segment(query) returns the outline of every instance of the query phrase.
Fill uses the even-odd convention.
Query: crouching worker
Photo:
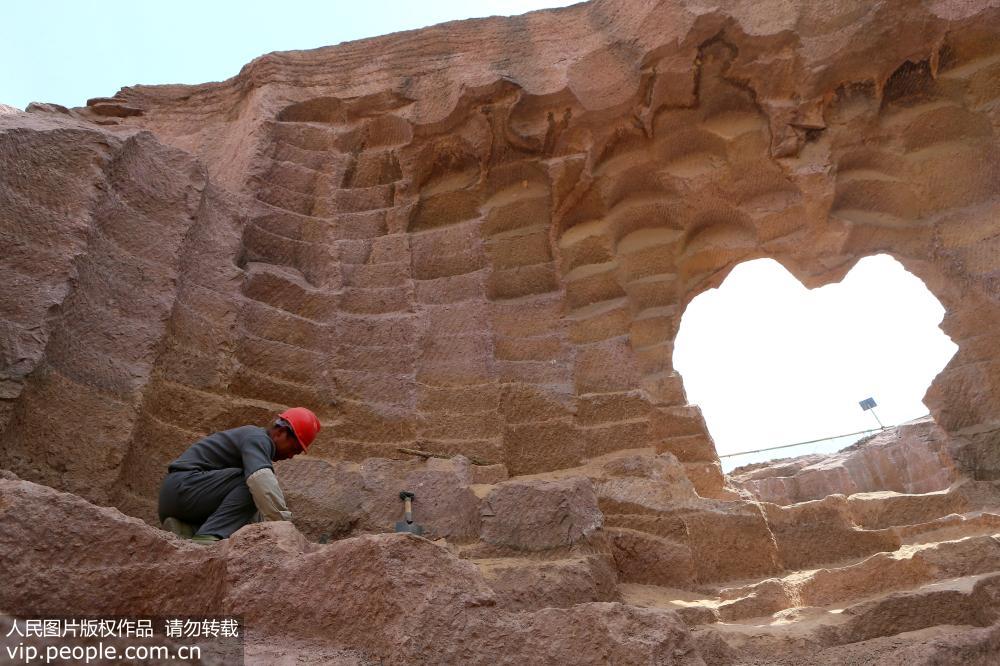
[[[270,428],[246,426],[214,433],[196,442],[168,466],[168,473],[162,484],[159,497],[159,518],[165,529],[203,543],[227,538],[242,526],[260,520],[290,520],[291,516],[273,470],[272,462],[287,459],[306,451],[320,429],[319,420],[313,412],[303,407],[293,407],[281,413]]]

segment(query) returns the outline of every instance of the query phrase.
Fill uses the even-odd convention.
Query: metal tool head
[[[405,521],[397,521],[395,524],[395,532],[399,533],[406,532],[417,535],[423,535],[423,527],[413,521],[409,522]]]

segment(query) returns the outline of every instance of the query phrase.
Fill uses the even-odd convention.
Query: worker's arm
[[[261,468],[247,477],[246,482],[258,509],[265,519],[270,521],[285,520],[291,520],[291,514],[286,505],[284,497],[272,468]]]

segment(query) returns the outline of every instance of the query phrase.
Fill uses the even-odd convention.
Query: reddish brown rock
[[[705,664],[687,629],[674,612],[638,608],[617,603],[591,603],[578,605],[567,609],[553,608],[509,616],[507,621],[497,626],[484,626],[483,649],[479,654],[492,655],[488,659],[478,658],[481,663],[519,664],[528,661],[557,664],[567,661],[584,664],[631,663],[676,664],[680,666],[701,666]]]
[[[487,543],[521,550],[534,551],[570,546],[601,528],[604,518],[597,506],[597,498],[588,479],[571,477],[554,481],[538,479],[513,480],[496,485],[483,500],[480,537]]]
[[[403,506],[399,496],[400,491],[407,490],[414,493],[414,519],[424,527],[428,538],[446,537],[451,540],[466,540],[476,538],[480,531],[480,500],[470,488],[473,480],[471,466],[464,457],[450,460],[429,459],[425,462],[404,464],[379,460],[367,460],[361,466],[363,483],[369,499],[364,509],[364,518],[358,529],[370,532],[388,530],[402,518]]]
[[[477,537],[479,533],[480,500],[469,487],[482,475],[463,456],[449,460],[405,461],[369,459],[357,464],[301,457],[277,464],[278,474],[297,528],[314,540],[335,538],[354,533],[392,532],[396,522],[403,519],[403,505],[399,495],[401,491],[414,492],[414,520],[424,528],[424,535],[431,539],[444,538],[459,541]],[[497,476],[494,469],[488,473]]]
[[[932,664],[959,663],[969,666],[987,666],[996,659],[996,655],[1000,653],[1000,622],[985,628],[968,630],[926,641],[901,649],[886,662],[886,666],[931,666]]]
[[[0,563],[9,578],[0,591],[0,608],[15,615],[146,615],[210,613],[220,611],[225,592],[225,562],[212,552],[151,527],[112,508],[95,506],[79,497],[21,480],[0,479]]]
[[[834,495],[824,499],[783,507],[766,503],[761,504],[783,565],[794,570],[882,551],[892,551],[900,546],[899,537],[891,530],[867,530],[856,527],[851,519],[848,503],[843,496]]]
[[[167,612],[242,615],[253,644],[269,636],[288,650],[311,641],[329,655],[339,651],[392,662],[477,663],[523,663],[540,655],[559,662],[571,658],[593,664],[613,660],[702,664],[686,630],[673,613],[642,610],[618,604],[584,603],[567,608],[514,613],[495,610],[496,598],[473,563],[456,558],[449,550],[412,534],[366,535],[323,545],[309,543],[289,522],[260,523],[244,527],[227,540],[208,547],[190,544],[112,509],[97,507],[76,497],[24,481],[0,479],[0,519],[5,567],[14,583],[3,588],[0,606],[10,614],[151,615]],[[614,596],[606,570],[593,590],[599,595]]]
[[[932,544],[922,544],[903,548],[893,553],[883,552],[850,564],[792,573],[780,578],[770,578],[750,585],[725,588],[719,591],[718,615],[724,620],[730,621],[779,614],[787,615],[784,611],[798,607],[842,608],[860,600],[863,606],[872,598],[932,584],[948,585],[947,580],[969,579],[1000,570],[1000,544],[991,534]]]
[[[793,598],[794,593],[785,581],[777,579],[767,579],[749,588],[725,589],[720,591],[720,596],[724,601],[719,604],[717,611],[720,618],[725,621],[731,621],[757,617],[769,616],[782,610],[798,605]]]
[[[958,581],[954,584],[929,587],[910,592],[901,592],[851,608],[843,624],[826,632],[826,641],[848,643],[941,625],[955,625],[990,626],[1000,618],[1000,576],[993,575]]]
[[[949,450],[949,439],[931,419],[924,419],[883,432],[830,456],[814,455],[734,470],[730,476],[737,487],[747,490],[758,500],[779,504],[791,504],[825,497],[832,494],[850,495],[861,492],[888,491],[903,493],[926,493],[945,489],[958,479],[958,472]]]
[[[758,505],[737,503],[705,503],[697,509],[677,512],[687,529],[689,545],[699,580],[703,582],[722,581],[770,575],[781,571],[785,564],[764,513]]]
[[[409,659],[433,649],[434,636],[454,635],[462,630],[465,614],[496,601],[473,564],[459,560],[442,547],[410,535],[369,535],[338,541],[325,546],[310,546],[288,524],[254,524],[239,531],[225,547],[228,578],[227,612],[243,615],[248,623],[267,633],[308,636],[346,647]]]
[[[23,476],[105,503],[127,505],[130,492],[143,495],[147,515],[167,461],[175,455],[174,442],[194,436],[150,419],[149,408],[166,366],[184,373],[184,363],[171,363],[169,350],[177,344],[221,353],[227,337],[205,340],[206,325],[194,336],[181,322],[198,296],[228,292],[240,270],[232,262],[234,198],[208,183],[204,169],[193,156],[162,144],[146,131],[113,135],[64,115],[29,114],[0,115],[0,162],[18,165],[0,175],[0,231],[16,241],[0,263],[7,294],[0,302],[0,382],[0,425],[6,445],[0,448],[0,464]],[[212,309],[213,326],[225,326],[226,307]],[[204,356],[196,372],[213,372],[212,356]],[[196,427],[193,413],[178,425],[185,429]],[[221,410],[232,410],[236,401],[230,400]]]
[[[549,586],[542,565],[523,600],[510,592],[529,570],[512,571],[498,588],[510,604],[572,606],[515,612],[502,609],[475,565],[424,539],[382,533],[314,544],[289,525],[251,525],[223,544],[199,550],[108,509],[13,478],[1,481],[2,563],[15,582],[0,592],[3,612],[241,611],[252,620],[251,653],[269,661],[301,648],[306,659],[400,663],[703,663],[790,663],[852,663],[922,645],[942,623],[984,627],[996,622],[995,482],[1000,479],[1000,307],[998,278],[997,7],[987,2],[808,3],[595,0],[557,11],[452,24],[323,49],[263,55],[229,81],[199,86],[136,86],[73,110],[45,103],[0,116],[0,442],[0,468],[150,520],[166,463],[207,431],[266,421],[288,404],[312,406],[325,425],[309,459],[285,467],[290,502],[309,538],[389,530],[401,485],[417,493],[416,517],[467,554],[509,551],[543,562],[610,555],[624,576],[684,587],[659,594],[660,609],[581,601],[607,594],[608,577],[564,562]],[[705,426],[672,364],[674,338],[685,306],[747,258],[774,257],[811,288],[839,280],[859,257],[888,252],[924,281],[946,309],[942,327],[960,349],[928,390],[926,402],[948,440],[947,459],[932,428],[909,457],[887,443],[756,485],[788,506],[744,501],[726,483]],[[394,463],[401,446],[488,463],[474,474],[461,463]],[[940,655],[970,659],[993,639],[982,630]],[[673,608],[693,623],[731,618],[695,645]],[[773,610],[766,624],[734,621]]]
[[[638,455],[613,458],[604,464],[599,475],[595,475],[592,479],[600,504],[605,510],[617,513],[626,513],[671,510],[679,504],[694,501],[698,497],[683,468],[671,454],[663,454],[655,457]]]
[[[362,478],[357,464],[301,457],[276,464],[277,474],[296,527],[309,538],[315,541],[341,537],[349,534],[363,517],[363,508],[365,497]]]
[[[976,506],[957,487],[949,490],[922,494],[900,494],[889,492],[857,493],[847,498],[848,509],[851,517],[858,526],[869,529],[882,529],[898,525],[914,525],[928,522],[947,515],[964,513]]]
[[[618,600],[616,571],[603,556],[590,555],[580,557],[549,560],[542,560],[519,558],[503,558],[476,561],[487,583],[496,595],[498,607],[509,610],[531,610],[553,607],[569,607],[588,602]]]
[[[609,528],[607,532],[619,578],[622,582],[629,583],[651,584],[679,588],[691,587],[697,579],[697,568],[693,560],[691,550],[686,544],[640,531],[618,528]]]
[[[615,451],[651,447],[677,455],[701,496],[732,500],[703,424],[693,411],[670,360],[684,305],[749,257],[776,257],[810,287],[839,280],[857,258],[888,251],[925,282],[947,310],[943,327],[960,349],[927,394],[933,416],[950,436],[963,436],[957,467],[980,480],[1000,478],[994,423],[1000,418],[995,257],[998,156],[995,134],[995,7],[950,0],[858,12],[843,5],[819,17],[807,2],[762,7],[744,0],[709,8],[681,0],[636,5],[625,0],[601,0],[515,19],[484,19],[315,50],[262,56],[229,81],[198,86],[135,86],[72,111],[45,104],[2,117],[2,229],[19,247],[3,261],[10,297],[0,305],[4,325],[0,425],[11,446],[0,462],[31,477],[148,515],[163,463],[205,431],[266,418],[286,404],[310,404],[328,425],[316,446],[336,459],[388,458],[402,444],[504,464],[516,475],[552,471]],[[119,424],[115,432],[76,437],[61,426],[87,416]],[[87,455],[59,470],[42,459],[98,443],[110,443],[106,457]],[[44,448],[31,433],[50,432]]]

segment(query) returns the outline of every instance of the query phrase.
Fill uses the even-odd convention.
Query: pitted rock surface
[[[998,646],[1000,499],[1000,8],[993,0],[902,0],[892,3],[731,0],[595,0],[558,10],[456,23],[320,49],[263,55],[227,81],[193,86],[135,86],[75,109],[44,103],[0,110],[0,562],[11,584],[0,587],[0,618],[44,614],[241,613],[248,619],[247,663],[594,663],[693,664],[994,663]],[[887,252],[923,280],[947,311],[941,326],[960,348],[926,393],[933,423],[904,428],[837,456],[726,479],[699,408],[689,403],[671,357],[684,307],[743,260],[774,257],[810,288],[841,279],[860,257]],[[296,522],[247,526],[219,545],[199,547],[150,527],[166,464],[206,432],[268,420],[289,405],[309,405],[325,425],[308,456],[276,466]],[[433,540],[388,533],[401,515],[400,490],[416,491],[415,516]]]
[[[262,56],[229,81],[195,86],[136,86],[76,110],[41,104],[0,119],[0,162],[4,162],[2,232],[18,244],[2,261],[8,297],[2,304],[0,426],[7,442],[0,463],[20,474],[146,515],[163,463],[200,433],[266,417],[285,404],[312,404],[326,424],[315,451],[331,459],[393,458],[400,445],[506,464],[512,475],[566,468],[614,451],[650,446],[678,457],[700,496],[728,498],[711,439],[671,363],[673,342],[684,306],[742,260],[775,257],[809,286],[836,281],[862,256],[887,251],[923,280],[947,310],[943,327],[960,348],[926,396],[936,422],[951,435],[1000,420],[996,243],[1000,173],[996,134],[997,8],[988,2],[904,2],[888,7],[838,3],[819,13],[808,3],[784,3],[597,0],[514,19],[482,19],[326,48]],[[981,479],[1000,477],[991,425],[955,454],[959,468]],[[68,446],[100,449],[56,466]],[[87,417],[98,425],[80,433],[66,427]]]

